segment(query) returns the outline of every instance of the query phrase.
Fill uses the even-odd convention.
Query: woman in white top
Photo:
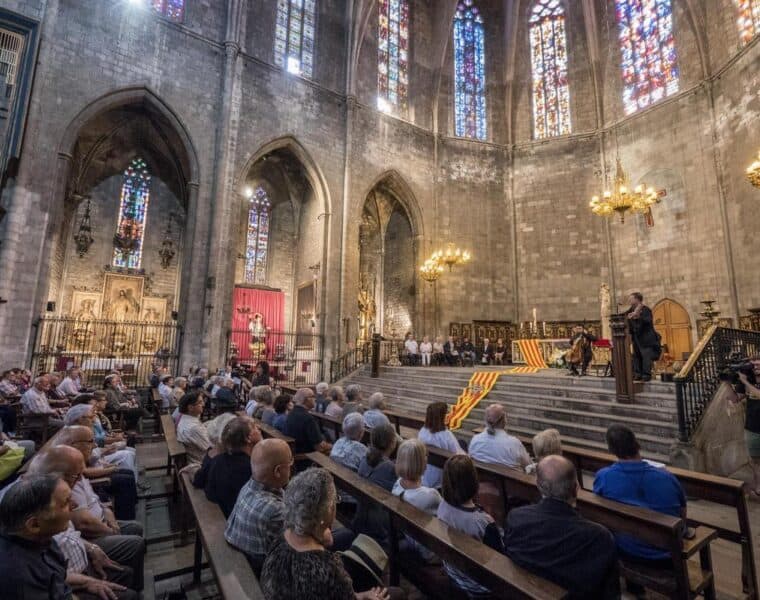
[[[212,445],[207,429],[201,422],[199,418],[203,412],[205,400],[204,395],[199,391],[194,391],[182,397],[179,406],[180,418],[177,427],[177,440],[185,446],[187,453],[188,463],[201,464],[207,451]]]
[[[433,362],[437,365],[444,365],[444,348],[443,341],[441,336],[437,336],[434,341],[432,346],[433,352]]]
[[[431,358],[433,350],[433,346],[429,340],[428,336],[424,336],[422,342],[419,347],[422,359],[422,366],[430,366],[431,362]]]
[[[464,450],[460,446],[454,435],[447,429],[445,420],[448,409],[448,405],[444,402],[435,402],[428,405],[426,410],[425,425],[418,433],[418,438],[423,444],[434,446],[458,454],[464,454]],[[422,478],[423,485],[434,488],[440,488],[442,481],[442,469],[428,464]]]
[[[430,515],[436,515],[442,498],[437,490],[422,485],[421,479],[427,465],[427,448],[419,439],[407,439],[398,447],[395,469],[399,478],[392,489],[392,493],[407,502]],[[405,536],[409,546],[417,552],[425,562],[433,562],[436,558],[435,554],[409,536]]]

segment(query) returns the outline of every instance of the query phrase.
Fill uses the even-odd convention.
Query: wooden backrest
[[[630,534],[645,542],[664,549],[671,549],[675,541],[679,539],[683,524],[681,519],[647,509],[624,504],[603,498],[584,490],[579,490],[577,508],[582,515],[591,520],[604,525],[613,532]],[[515,497],[528,502],[535,502],[541,499],[534,476],[520,471],[501,466],[474,461],[480,480],[494,482],[503,492],[505,503],[508,497]],[[443,467],[446,461],[453,453],[428,445],[428,462],[434,466]]]
[[[329,416],[323,413],[320,413],[315,410],[310,413],[319,423],[321,427],[325,427],[333,431],[336,441],[342,434],[342,420],[334,417]]]
[[[177,440],[176,433],[176,427],[170,414],[162,414],[160,417],[162,431],[166,441],[169,454],[173,458],[187,454],[183,444]]]
[[[226,520],[219,506],[215,503],[209,501],[202,490],[193,487],[188,473],[182,473],[182,480],[188,502],[195,517],[197,531],[200,536],[220,593],[223,598],[233,600],[244,598],[255,600],[265,600],[257,579],[244,554],[228,544],[224,536]]]
[[[292,451],[295,452],[295,442],[294,438],[285,435],[276,428],[266,424],[259,420],[255,419],[256,423],[261,431],[264,438],[271,438],[283,440],[290,446]]]
[[[352,471],[319,453],[312,453],[306,456],[316,464],[326,469],[333,475],[336,485],[350,493],[353,497],[378,504],[384,508],[398,527],[424,545],[448,563],[464,571],[492,590],[497,597],[508,598],[566,598],[566,592],[558,586],[530,573],[516,565],[508,558],[467,535],[451,528],[441,521],[394,496],[382,488],[362,478]]]

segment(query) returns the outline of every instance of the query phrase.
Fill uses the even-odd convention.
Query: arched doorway
[[[416,321],[416,271],[415,266],[416,248],[414,220],[408,209],[408,199],[403,198],[403,191],[392,176],[383,179],[373,187],[365,199],[359,230],[359,249],[358,308],[357,341],[362,342],[368,340],[374,332],[389,337],[401,336],[414,328]]]
[[[692,351],[692,344],[691,321],[688,313],[682,305],[672,299],[664,299],[655,306],[653,311],[654,327],[662,337],[662,344],[667,346],[668,352],[674,359],[679,361]]]
[[[239,229],[235,232],[236,245],[235,266],[231,327],[226,356],[251,367],[263,359],[269,363],[272,375],[281,382],[298,385],[318,383],[322,376],[323,336],[322,293],[323,289],[322,268],[325,240],[325,212],[324,201],[307,168],[293,147],[285,144],[260,153],[248,164],[236,191]]]

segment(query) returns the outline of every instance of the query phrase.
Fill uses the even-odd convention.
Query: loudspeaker
[[[49,312],[55,312],[56,307],[56,303],[53,301],[49,301],[47,302],[46,311]]]
[[[178,319],[178,312],[176,311],[171,311],[171,319],[175,321]]]

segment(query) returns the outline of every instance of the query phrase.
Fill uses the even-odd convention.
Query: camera
[[[739,380],[739,373],[743,373],[752,385],[757,385],[753,363],[746,357],[740,354],[732,354],[729,358],[727,363],[719,370],[718,377],[721,382],[725,382],[731,385],[737,394],[744,394],[746,391],[744,384]]]

